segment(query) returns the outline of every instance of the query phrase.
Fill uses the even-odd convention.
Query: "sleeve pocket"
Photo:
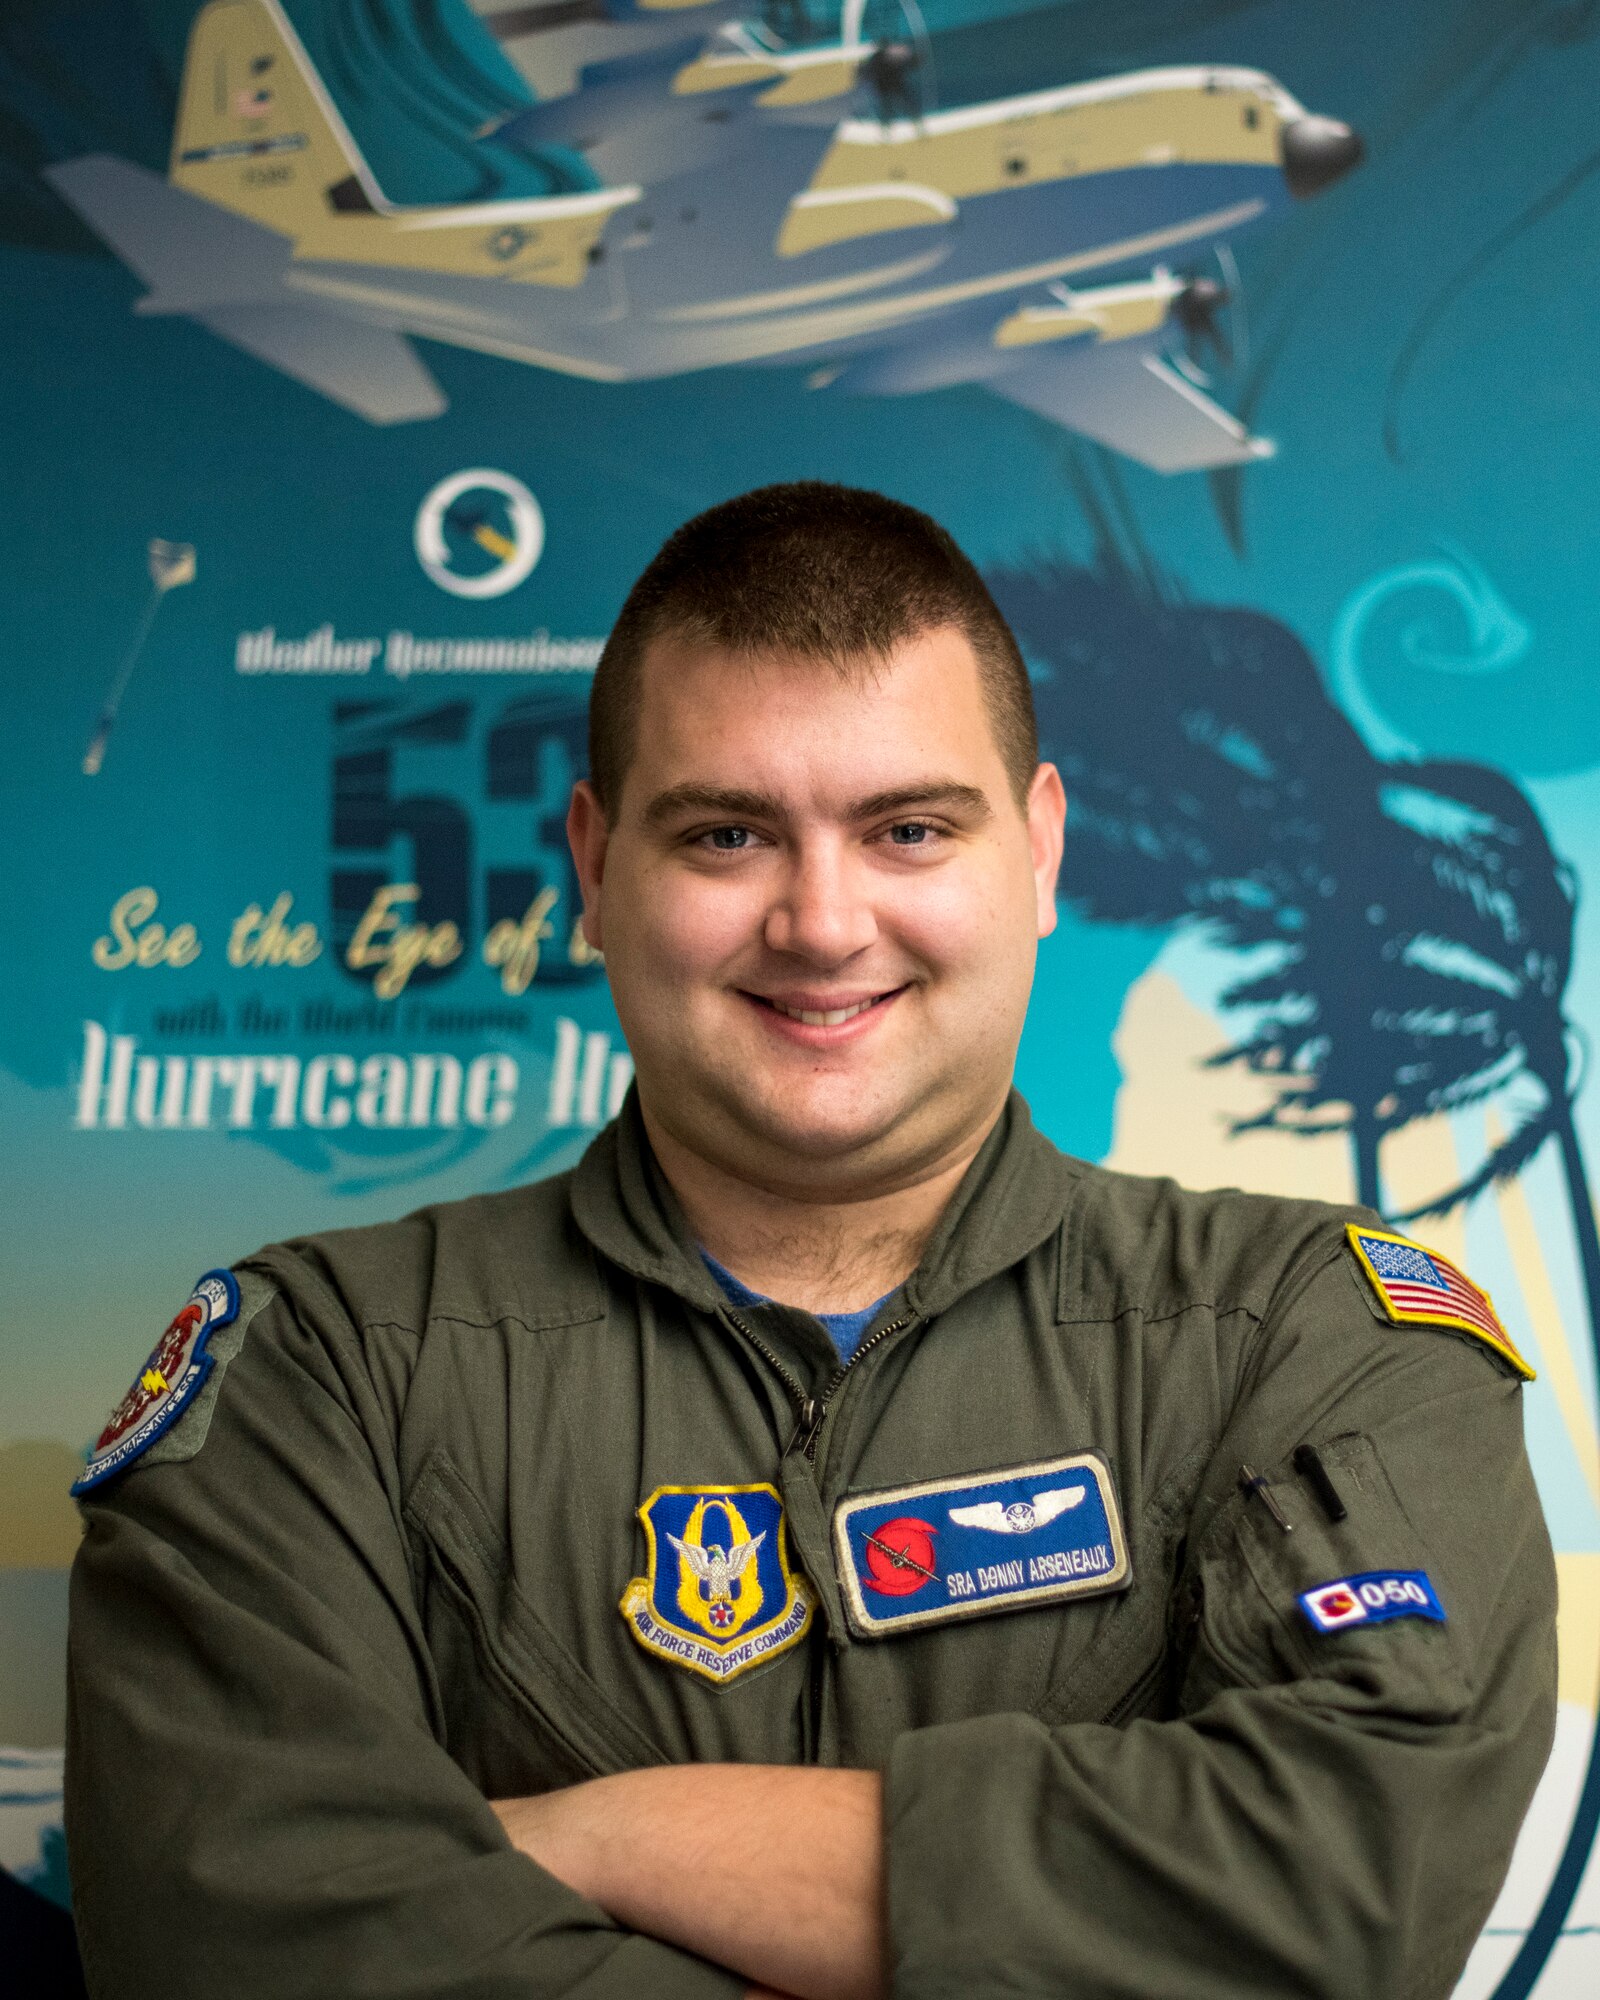
[[[1334,1523],[1287,1458],[1266,1470],[1273,1498],[1292,1527],[1286,1532],[1261,1497],[1238,1497],[1220,1517],[1200,1564],[1205,1592],[1204,1640],[1214,1662],[1236,1686],[1299,1682],[1304,1698],[1346,1711],[1416,1723],[1458,1719],[1471,1705],[1469,1638],[1437,1561],[1405,1512],[1373,1438],[1349,1433],[1317,1447],[1347,1509],[1345,1520]],[[1332,1630],[1318,1630],[1299,1601],[1302,1594],[1343,1579],[1387,1576],[1423,1572],[1443,1607],[1443,1621],[1417,1615],[1363,1618]]]

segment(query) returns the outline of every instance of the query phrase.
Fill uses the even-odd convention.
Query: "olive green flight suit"
[[[88,1986],[98,2000],[610,2000],[739,1995],[744,1982],[674,1947],[628,1932],[510,1848],[486,1802],[657,1763],[720,1760],[881,1767],[886,1778],[889,1949],[900,2000],[1034,1994],[1176,2000],[1447,1995],[1494,1898],[1553,1735],[1553,1564],[1522,1441],[1520,1382],[1484,1344],[1440,1328],[1388,1324],[1343,1237],[1356,1212],[1119,1176],[1062,1157],[1012,1100],[909,1279],[843,1373],[819,1322],[784,1306],[734,1312],[701,1261],[630,1105],[569,1176],[265,1250],[238,1267],[244,1303],[202,1393],[135,1465],[92,1492],[72,1590],[67,1827]],[[848,1494],[1035,1463],[1094,1448],[1110,1463],[1133,1562],[1127,1589],[864,1640],[844,1617],[829,1526]],[[722,1686],[644,1649],[618,1610],[647,1556],[637,1510],[658,1486],[768,1482],[782,1490],[789,1546],[818,1603],[803,1640]],[[1313,1632],[1295,1595],[1331,1579],[1388,1568],[1427,1571],[1449,1615]],[[1291,1461],[1302,1441],[1316,1444],[1349,1512],[1337,1525]],[[1292,1532],[1238,1482],[1253,1467]]]

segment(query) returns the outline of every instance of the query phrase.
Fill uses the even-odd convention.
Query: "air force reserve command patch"
[[[721,1685],[795,1645],[808,1629],[815,1607],[810,1585],[790,1568],[782,1500],[773,1485],[708,1485],[657,1487],[638,1511],[647,1543],[647,1574],[630,1580],[619,1607],[636,1640],[647,1650]]]
[[[864,1637],[888,1636],[922,1626],[1125,1588],[1132,1573],[1111,1473],[1102,1455],[1093,1451],[977,1476],[966,1475],[845,1498],[834,1515],[835,1556],[851,1624]]]
[[[1441,1324],[1469,1334],[1492,1349],[1523,1379],[1535,1380],[1535,1370],[1524,1360],[1500,1321],[1487,1294],[1465,1277],[1448,1259],[1401,1237],[1354,1224],[1347,1226],[1347,1238],[1384,1314],[1393,1322]]]
[[[70,1490],[77,1497],[136,1461],[190,1404],[210,1373],[214,1361],[207,1348],[212,1333],[236,1319],[241,1304],[238,1283],[230,1270],[212,1270],[199,1280],[185,1306],[172,1321],[125,1397],[113,1412],[90,1453],[84,1471]]]

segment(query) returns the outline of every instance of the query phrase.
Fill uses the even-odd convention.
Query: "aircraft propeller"
[[[765,25],[788,46],[802,45],[816,39],[817,31],[804,0],[765,0],[760,12]]]
[[[932,45],[918,0],[845,0],[840,17],[842,39],[848,45],[870,44],[870,50],[857,71],[858,84],[870,92],[877,120],[884,126],[898,119],[917,120],[932,108],[937,98]]]
[[[859,79],[873,91],[879,122],[886,124],[897,118],[917,119],[922,113],[922,97],[919,73],[922,65],[921,55],[913,41],[898,39],[879,42],[860,66]]]
[[[1184,336],[1187,352],[1187,371],[1206,381],[1206,356],[1223,369],[1248,366],[1248,335],[1243,294],[1236,263],[1226,244],[1218,246],[1215,253],[1222,277],[1200,272],[1189,275],[1171,304],[1171,317]]]
[[[1222,366],[1229,366],[1232,360],[1231,345],[1220,319],[1221,310],[1230,302],[1231,293],[1219,280],[1197,275],[1190,279],[1172,302],[1172,315],[1185,334],[1192,354],[1198,363],[1208,347]]]

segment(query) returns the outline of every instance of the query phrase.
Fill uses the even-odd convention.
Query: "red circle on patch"
[[[122,1402],[112,1414],[95,1445],[95,1453],[102,1452],[136,1426],[159,1399],[170,1392],[182,1375],[193,1341],[207,1323],[207,1310],[203,1300],[193,1299],[175,1317]],[[145,1377],[153,1373],[161,1375],[164,1387],[147,1386]]]
[[[933,1542],[936,1530],[923,1520],[901,1516],[867,1532],[864,1557],[870,1573],[864,1580],[869,1588],[881,1594],[900,1596],[913,1594],[936,1577]]]

